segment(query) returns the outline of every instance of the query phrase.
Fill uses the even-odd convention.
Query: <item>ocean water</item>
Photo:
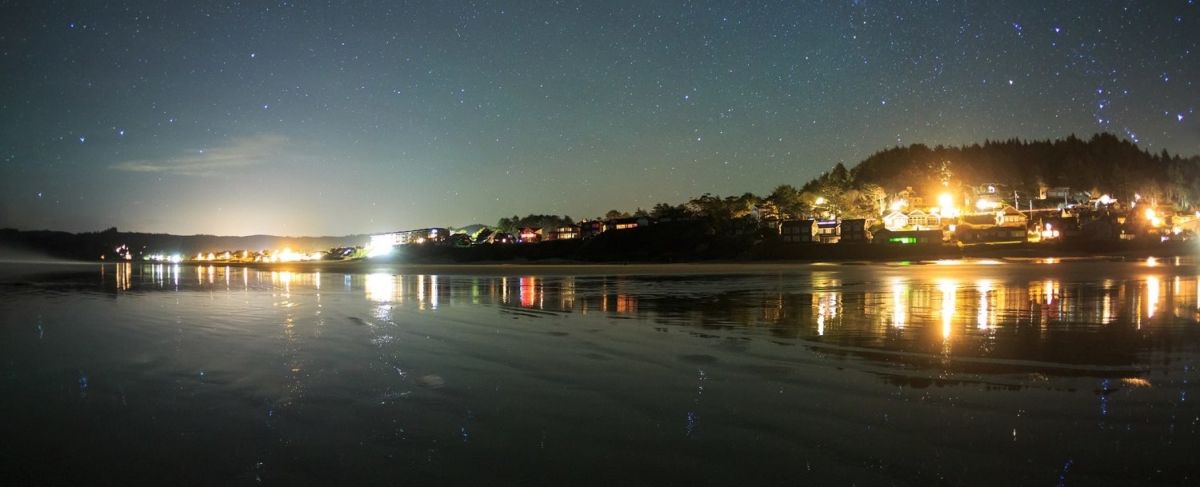
[[[810,265],[679,267],[687,272],[632,268],[572,275],[547,268],[519,268],[476,275],[406,272],[288,272],[220,266],[78,265],[0,265],[0,485],[1115,485],[1200,485],[1200,370],[1200,266],[1192,259]]]

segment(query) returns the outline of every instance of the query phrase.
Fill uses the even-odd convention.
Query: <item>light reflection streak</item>
[[[532,276],[528,276],[519,278],[519,294],[520,304],[522,307],[531,308],[535,307],[535,303],[537,300],[537,278]]]
[[[116,277],[118,290],[129,290],[132,286],[131,282],[132,276],[132,264],[128,263],[118,263],[116,266]]]
[[[1147,285],[1147,318],[1153,318],[1156,314],[1161,296],[1161,282],[1157,276],[1149,276],[1146,281]]]
[[[992,328],[991,324],[990,313],[991,304],[990,295],[992,291],[991,286],[991,282],[987,280],[982,280],[977,283],[980,299],[977,317],[978,329],[985,330]]]
[[[826,306],[823,299],[818,298],[817,333],[819,336],[823,336],[825,331],[825,322]]]
[[[907,298],[906,294],[908,290],[906,285],[897,279],[892,285],[893,316],[892,325],[899,329],[904,329],[907,318],[906,310]]]
[[[920,337],[928,343],[946,342],[961,343],[1011,325],[1041,324],[1041,333],[1053,332],[1058,327],[1084,325],[1140,326],[1168,324],[1172,318],[1195,322],[1200,314],[1200,277],[1192,270],[1132,278],[1068,282],[1036,275],[1019,281],[989,274],[974,278],[956,268],[951,278],[933,279],[898,273],[878,281],[843,287],[840,273],[823,271],[796,285],[781,279],[782,285],[755,296],[750,307],[739,294],[719,299],[712,306],[671,300],[670,320],[699,322],[710,313],[724,314],[718,321],[741,326],[770,326],[782,336],[810,335],[827,337],[864,332],[858,318],[865,308],[872,330],[916,330],[930,333],[892,335],[891,339],[908,340]],[[375,302],[405,304],[425,311],[464,305],[506,305],[553,311],[599,312],[618,314],[656,314],[664,304],[654,295],[642,294],[642,278],[610,277],[581,279],[555,276],[467,277],[375,274],[344,275],[345,291]],[[292,293],[322,288],[321,273],[260,270],[203,264],[194,271],[169,264],[116,264],[108,267],[119,291],[141,286],[168,289],[186,272],[185,286],[219,286],[222,275],[228,290],[232,280],[241,280],[247,291],[252,272],[256,286],[273,286],[287,301],[280,305],[295,306],[302,297]],[[712,295],[726,295],[717,286]],[[241,279],[231,275],[240,271]]]
[[[399,302],[397,288],[397,280],[391,275],[384,273],[375,273],[366,276],[365,285],[365,291],[366,299],[382,303],[389,302],[395,300]]]
[[[437,275],[431,275],[430,278],[430,299],[431,309],[435,310],[438,308],[439,300],[438,277]]]
[[[948,341],[951,336],[953,319],[955,311],[955,295],[957,288],[957,283],[949,279],[943,279],[938,281],[938,288],[942,295],[942,305],[941,309],[942,323],[942,339]]]
[[[425,309],[426,287],[426,275],[418,275],[417,278],[417,293],[418,307],[421,311]]]

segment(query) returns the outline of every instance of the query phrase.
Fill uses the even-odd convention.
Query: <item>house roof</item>
[[[1016,215],[1025,216],[1024,214],[1012,206],[1005,206],[1002,210],[1003,215],[1008,216],[1014,216]]]

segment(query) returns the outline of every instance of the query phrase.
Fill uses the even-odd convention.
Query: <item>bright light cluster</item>
[[[183,257],[178,254],[173,254],[169,255],[163,254],[152,254],[145,257],[147,260],[155,262],[174,263],[179,263],[183,261]]]

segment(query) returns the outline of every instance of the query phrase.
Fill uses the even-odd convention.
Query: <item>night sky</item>
[[[505,216],[543,213],[588,218],[663,202],[678,204],[705,193],[766,195],[779,183],[802,184],[841,161],[850,167],[876,151],[915,143],[956,145],[1011,138],[1042,140],[1109,132],[1156,153],[1200,155],[1200,7],[1192,0],[1114,1],[575,1],[94,1],[0,0],[0,227],[74,231],[119,230],[185,234],[339,235],[494,222]]]

